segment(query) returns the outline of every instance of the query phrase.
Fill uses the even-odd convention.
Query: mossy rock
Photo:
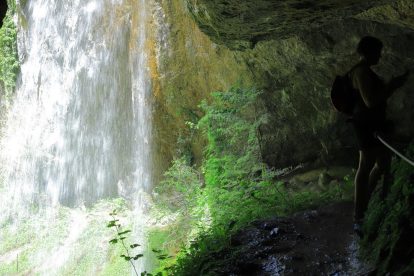
[[[366,215],[367,221],[363,228],[364,238],[361,242],[361,250],[364,256],[377,267],[378,275],[386,275],[390,273],[393,275],[413,275],[414,271],[414,176],[414,168],[407,163],[401,160],[394,161],[392,170],[394,177],[394,183],[388,196],[385,200],[381,200],[381,192],[375,193],[371,201]],[[414,156],[414,142],[406,153],[410,156]]]

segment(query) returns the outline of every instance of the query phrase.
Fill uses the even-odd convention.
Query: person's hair
[[[383,46],[383,43],[378,39],[374,37],[368,36],[366,36],[361,39],[358,45],[357,50],[358,54],[365,57],[369,56],[374,52],[378,50],[381,50]]]

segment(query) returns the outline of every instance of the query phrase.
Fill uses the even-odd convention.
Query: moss
[[[210,98],[210,92],[224,90],[243,75],[248,82],[253,82],[244,64],[238,62],[232,52],[220,46],[214,45],[209,38],[200,31],[186,10],[183,1],[158,1],[159,5],[153,11],[155,22],[151,23],[152,33],[161,34],[150,45],[154,50],[150,64],[151,74],[155,83],[154,113],[153,128],[158,130],[153,136],[154,154],[154,159],[158,172],[155,177],[155,182],[162,180],[159,176],[170,167],[172,161],[176,155],[176,149],[182,147],[177,142],[179,138],[186,139],[192,134],[185,122],[189,121],[194,122],[204,114],[198,107],[202,99]],[[191,150],[193,154],[193,162],[201,166],[203,149],[206,142],[197,131],[191,138]]]
[[[129,275],[131,271],[131,268],[129,264],[123,259],[119,257],[122,254],[124,254],[123,250],[120,246],[116,248],[112,248],[108,255],[112,256],[109,258],[100,275],[104,276],[121,275]]]
[[[414,186],[412,185],[414,181],[414,168],[407,163],[401,160],[394,160],[392,171],[394,175],[394,182],[389,195],[383,202],[379,192],[374,195],[370,203],[367,213],[367,221],[363,228],[365,236],[361,243],[361,250],[364,256],[376,266],[378,270],[378,275],[384,275],[388,273],[395,275],[407,275],[414,270]],[[410,146],[407,152],[408,156],[414,156],[414,141]]]
[[[217,44],[224,45],[233,50],[243,50],[254,47],[260,41],[284,39],[293,37],[305,32],[340,19],[346,19],[375,5],[379,5],[390,1],[362,1],[350,0],[338,1],[334,0],[318,1],[303,1],[293,0],[281,1],[261,0],[251,1],[223,0],[186,0],[187,7],[192,17],[202,31],[210,37]]]
[[[131,271],[131,265],[119,256],[125,253],[122,247],[109,244],[109,240],[116,234],[114,230],[106,227],[110,218],[109,213],[117,208],[119,217],[123,222],[125,229],[130,229],[133,219],[131,211],[126,208],[124,198],[101,200],[89,210],[83,211],[60,206],[45,210],[41,209],[36,213],[13,224],[8,223],[1,229],[3,234],[0,240],[0,275],[27,275],[30,271],[30,275],[107,275],[129,275]],[[126,243],[133,241],[130,236]]]
[[[171,236],[174,229],[171,227],[149,227],[146,232],[146,238],[145,238],[148,250],[147,251],[148,256],[151,254],[150,250],[154,249],[161,250],[162,254],[175,255],[175,253],[179,248],[179,243],[182,241],[178,238],[172,240]],[[163,271],[162,267],[167,267],[171,262],[170,258],[163,260],[158,260],[152,257],[150,264],[151,270],[154,274]]]

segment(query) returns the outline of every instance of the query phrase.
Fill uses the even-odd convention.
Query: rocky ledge
[[[230,261],[224,263],[222,267],[210,268],[218,275],[248,276],[293,275],[334,275],[338,276],[351,275],[370,275],[374,273],[373,269],[359,261],[357,252],[359,239],[354,232],[352,218],[353,202],[340,202],[312,211],[302,213],[289,217],[276,217],[269,219],[255,222],[249,227],[238,230],[231,238],[231,247],[226,254],[220,256],[231,256]]]

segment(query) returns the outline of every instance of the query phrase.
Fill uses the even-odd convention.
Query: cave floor
[[[236,250],[230,262],[224,262],[221,267],[212,269],[216,275],[237,276],[302,275],[321,275],[342,276],[346,275],[359,276],[375,275],[374,270],[362,262],[358,254],[359,238],[354,232],[352,215],[353,211],[353,202],[348,201],[331,204],[314,211],[303,212],[290,217],[277,217],[255,222],[251,226],[238,230],[231,238],[232,249]]]

